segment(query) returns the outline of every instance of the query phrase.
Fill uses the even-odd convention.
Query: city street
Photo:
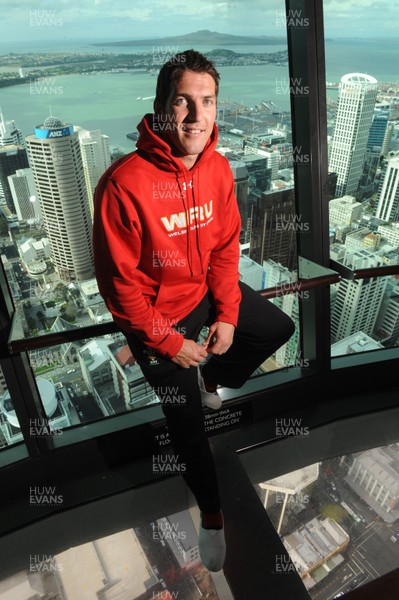
[[[348,470],[348,465],[339,466],[340,458],[321,463],[319,477],[317,481],[303,491],[301,499],[296,500],[294,495],[288,503],[280,534],[282,538],[290,534],[315,517],[322,518],[328,514],[332,518],[341,514],[339,523],[350,538],[348,546],[341,553],[345,561],[332,570],[308,592],[312,600],[332,600],[341,592],[345,593],[399,567],[399,543],[393,543],[390,538],[397,531],[399,527],[385,523],[354,491],[344,479]],[[282,500],[275,504],[269,503],[268,513],[276,529],[282,506]],[[344,511],[345,506],[352,510],[355,517]]]

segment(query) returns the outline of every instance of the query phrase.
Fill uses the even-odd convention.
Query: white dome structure
[[[38,377],[36,380],[43,406],[47,417],[51,417],[55,412],[57,408],[57,400],[55,387],[53,383],[42,377]],[[9,392],[7,390],[1,400],[1,404],[2,410],[7,420],[13,428],[20,428],[18,419],[16,415],[12,400]]]

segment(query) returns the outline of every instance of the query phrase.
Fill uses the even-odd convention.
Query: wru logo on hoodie
[[[172,232],[176,229],[180,230],[185,229],[194,222],[201,222],[201,226],[207,225],[213,218],[212,216],[213,210],[213,201],[211,200],[202,206],[191,207],[188,211],[184,211],[161,217],[161,220],[165,228],[168,232]],[[199,227],[198,223],[191,228]]]

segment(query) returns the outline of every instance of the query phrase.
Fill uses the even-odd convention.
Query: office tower
[[[12,175],[19,169],[29,168],[29,166],[27,154],[25,148],[21,145],[10,144],[0,147],[0,200],[5,200],[7,207],[11,213],[15,213],[15,209],[8,179],[8,175]]]
[[[387,287],[377,320],[375,331],[377,337],[386,343],[387,340],[395,342],[399,337],[399,282],[393,277],[388,280]]]
[[[367,144],[367,149],[372,151],[381,153],[387,128],[388,123],[389,111],[384,110],[376,107],[378,106],[376,105],[369,133]]]
[[[35,134],[26,138],[30,164],[32,169],[42,214],[43,222],[50,243],[52,260],[56,271],[63,281],[82,281],[94,276],[94,261],[91,241],[92,227],[81,153],[78,135],[70,124],[64,123],[54,117],[48,117],[43,124],[35,127]]]
[[[376,276],[363,279],[343,279],[335,286],[336,294],[331,313],[331,330],[332,344],[353,334],[359,332],[372,336],[384,294],[387,283],[388,277],[380,277]],[[374,251],[361,250],[350,253],[348,251],[342,261],[343,265],[352,269],[359,268],[371,268],[381,265],[383,261],[382,257],[376,255]]]
[[[391,142],[395,127],[393,122],[388,122],[383,143],[381,152],[382,156],[386,157],[391,148]]]
[[[337,173],[336,197],[342,196],[346,194],[353,194],[357,192],[362,174],[370,128],[373,116],[377,92],[377,80],[368,75],[359,73],[351,73],[342,77],[339,87],[337,110],[329,160],[329,171]]]
[[[378,202],[376,210],[376,217],[383,220],[398,222],[399,220],[399,153],[392,153],[392,155],[385,161],[378,191]]]
[[[267,165],[268,161],[266,157],[261,156],[257,154],[245,154],[240,159],[245,163],[248,173],[250,190],[250,194],[257,192],[265,192],[271,189],[272,170]]]
[[[31,219],[40,220],[41,218],[40,206],[37,197],[35,184],[34,182],[32,170],[28,168],[26,169],[18,169],[14,175],[8,176],[8,181],[11,192],[14,205],[18,220],[26,220]]]
[[[389,113],[389,107],[387,108],[385,104],[380,103],[376,105],[370,130],[367,145],[363,171],[360,183],[360,187],[362,191],[371,194],[375,191],[375,179],[378,169],[380,163],[380,159],[386,146],[385,142],[387,130]]]
[[[109,137],[101,133],[101,130],[89,131],[78,126],[74,128],[78,133],[82,156],[84,173],[86,184],[91,217],[93,218],[94,207],[93,202],[95,188],[101,176],[111,163],[111,156],[109,146]]]
[[[0,147],[10,145],[24,145],[23,136],[21,130],[17,129],[14,121],[4,121],[3,115],[0,109]]]
[[[247,167],[243,161],[231,160],[229,162],[234,178],[234,190],[238,205],[241,218],[241,224],[240,243],[246,243],[248,235],[247,227],[248,223],[248,200],[249,180]]]
[[[289,189],[267,194],[263,192],[252,206],[249,257],[262,266],[264,260],[272,260],[291,270],[295,270],[297,253],[296,238],[298,229],[307,225],[300,223],[295,215],[295,198],[293,189]]]

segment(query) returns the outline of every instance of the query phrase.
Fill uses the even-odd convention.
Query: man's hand
[[[179,365],[184,368],[188,368],[194,366],[198,366],[207,356],[207,352],[205,347],[198,344],[192,340],[184,339],[183,344],[180,350],[171,360]]]
[[[206,349],[208,353],[220,355],[225,353],[230,347],[233,341],[233,339],[235,328],[233,324],[218,321],[211,325],[209,329],[209,334],[202,347]]]

